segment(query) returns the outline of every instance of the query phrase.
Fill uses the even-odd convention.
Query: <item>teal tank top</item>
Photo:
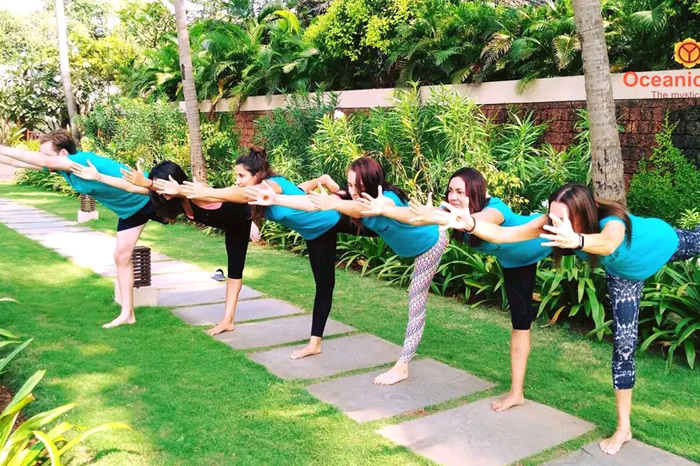
[[[638,217],[630,214],[632,229],[632,238],[631,243],[625,238],[618,248],[609,256],[599,256],[599,264],[611,275],[625,279],[642,281],[652,276],[666,264],[677,250],[679,243],[678,235],[673,227],[661,219]],[[624,224],[624,220],[618,217],[606,217],[599,222],[601,231],[608,222],[615,221],[620,222]],[[576,255],[587,260],[590,256],[583,251],[575,250]]]
[[[438,225],[418,226],[406,224],[384,216],[370,217],[362,218],[362,225],[377,233],[392,249],[396,254],[402,257],[415,257],[426,252],[436,244],[439,238]],[[397,206],[405,207],[409,204],[400,200],[396,194],[390,191],[385,191],[384,195],[392,199]]]
[[[553,248],[541,246],[546,241],[538,237],[524,242],[503,244],[496,244],[485,241],[483,241],[473,249],[495,256],[504,268],[515,268],[530,265],[538,262],[551,254]],[[484,209],[491,208],[498,210],[504,216],[504,221],[501,226],[506,227],[510,227],[523,225],[544,214],[521,215],[514,213],[500,198],[490,197]],[[470,235],[465,232],[464,237],[465,241],[469,240]]]
[[[289,208],[284,206],[273,205],[266,207],[265,218],[276,222],[288,228],[298,232],[305,240],[312,240],[327,232],[337,224],[341,216],[337,211],[313,211],[309,212]],[[273,177],[269,179],[279,185],[284,195],[307,195],[303,190],[284,177]]]

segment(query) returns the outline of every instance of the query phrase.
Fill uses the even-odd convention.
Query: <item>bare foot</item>
[[[522,393],[508,393],[508,394],[494,401],[491,406],[493,410],[497,412],[501,412],[507,410],[512,407],[517,406],[524,404],[525,399]]]
[[[408,364],[398,361],[390,370],[386,372],[381,374],[373,379],[373,383],[379,385],[392,385],[402,381],[408,378],[409,373],[408,368]]]
[[[234,323],[230,324],[223,322],[221,322],[214,327],[208,330],[207,331],[206,333],[211,336],[217,335],[226,332],[235,330],[234,329]]]
[[[121,315],[109,323],[103,325],[103,328],[113,328],[121,325],[128,324],[133,324],[136,322],[135,317],[131,316],[121,316]]]
[[[300,349],[294,351],[290,354],[291,359],[300,359],[321,353],[321,348],[320,343],[315,343],[309,342],[307,345]]]
[[[632,438],[631,432],[627,430],[621,429],[618,428],[610,438],[605,439],[600,442],[599,446],[603,452],[609,455],[615,455],[621,448],[623,444],[631,440]]]

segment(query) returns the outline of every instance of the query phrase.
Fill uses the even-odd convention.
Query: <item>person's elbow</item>
[[[58,157],[53,157],[45,156],[40,158],[36,161],[36,165],[41,168],[46,168],[52,171],[68,171],[68,169],[65,162]]]
[[[617,248],[615,245],[609,242],[606,242],[599,250],[599,254],[597,255],[604,256],[609,256],[613,254]]]

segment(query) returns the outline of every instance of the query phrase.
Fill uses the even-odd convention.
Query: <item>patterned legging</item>
[[[620,390],[633,388],[635,383],[635,368],[634,353],[637,345],[638,329],[639,306],[642,295],[643,281],[625,279],[607,274],[607,280],[614,320],[614,344],[612,370],[614,388]],[[676,230],[679,238],[679,246],[669,262],[689,259],[700,254],[700,227],[695,230]]]
[[[426,311],[428,294],[432,280],[439,266],[443,254],[448,244],[448,239],[445,232],[440,232],[438,240],[428,251],[415,258],[414,269],[409,288],[409,318],[402,352],[400,358],[402,362],[408,363],[415,354],[425,327]]]

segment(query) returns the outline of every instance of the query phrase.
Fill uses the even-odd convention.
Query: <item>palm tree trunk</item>
[[[596,196],[602,199],[626,203],[626,193],[623,164],[610,75],[610,70],[600,0],[572,0],[577,32],[580,36],[588,113],[590,128],[593,185]]]
[[[57,22],[58,42],[60,67],[63,85],[67,106],[71,133],[75,141],[78,142],[75,120],[77,116],[77,110],[74,97],[70,73],[70,68],[68,56],[67,33],[67,25],[65,15],[64,0],[57,0],[55,5]]]
[[[190,50],[189,38],[184,0],[174,0],[173,4],[175,9],[179,56],[185,104],[185,110],[189,133],[190,143],[190,154],[192,174],[199,181],[206,182],[206,169],[202,151],[202,146],[200,130],[200,118]]]

